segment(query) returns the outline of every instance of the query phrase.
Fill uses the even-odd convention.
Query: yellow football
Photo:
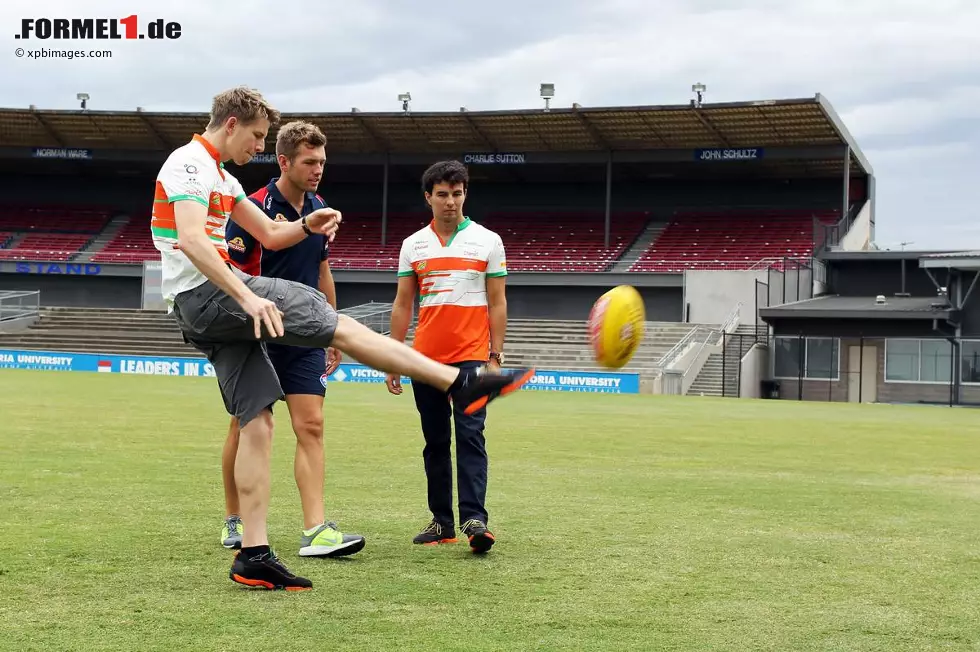
[[[612,369],[621,368],[629,362],[643,338],[645,319],[645,306],[641,296],[634,286],[622,285],[610,290],[601,296],[594,304],[590,312],[588,323],[589,336],[596,362],[604,367]]]

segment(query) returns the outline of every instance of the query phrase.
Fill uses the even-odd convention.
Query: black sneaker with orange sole
[[[312,589],[312,582],[308,579],[295,575],[276,557],[273,551],[249,557],[240,552],[236,555],[235,560],[229,572],[230,579],[235,582],[252,588],[270,590],[302,591]]]
[[[455,405],[462,407],[465,414],[470,415],[478,411],[497,398],[505,396],[518,390],[534,376],[535,369],[523,369],[493,372],[481,367],[472,371],[463,372],[461,388],[452,393],[452,399]]]
[[[471,519],[464,524],[461,529],[461,533],[466,536],[473,552],[480,554],[488,552],[495,542],[495,538],[493,534],[487,527],[485,523],[477,519]]]
[[[442,544],[455,543],[458,541],[453,527],[444,525],[433,520],[422,529],[413,539],[414,544],[433,546]]]

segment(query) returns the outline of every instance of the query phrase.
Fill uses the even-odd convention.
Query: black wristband
[[[309,235],[313,235],[313,233],[309,228],[307,225],[307,219],[305,215],[301,220],[301,225],[305,233]]]

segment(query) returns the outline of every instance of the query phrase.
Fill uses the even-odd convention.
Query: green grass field
[[[410,393],[391,398],[381,385],[331,385],[326,408],[327,515],[368,538],[366,550],[347,560],[310,560],[297,557],[301,512],[292,473],[293,437],[281,403],[275,444],[270,529],[273,545],[291,567],[314,580],[315,591],[295,594],[247,591],[227,579],[232,554],[217,543],[223,512],[219,455],[228,421],[212,379],[0,370],[0,650],[43,650],[980,650],[980,413],[962,409],[526,392],[493,404],[489,420],[491,524],[500,542],[488,557],[473,557],[464,543],[436,549],[413,547],[409,540],[427,520],[420,435]]]

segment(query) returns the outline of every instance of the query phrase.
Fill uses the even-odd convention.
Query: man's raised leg
[[[256,295],[275,302],[281,313],[285,335],[276,337],[262,329],[262,340],[288,345],[324,348],[332,346],[349,355],[365,365],[380,371],[408,376],[449,393],[455,405],[468,414],[478,411],[496,398],[507,395],[519,389],[534,375],[534,369],[494,372],[481,370],[463,370],[436,362],[402,343],[380,334],[353,319],[334,310],[322,292],[300,283],[276,278],[250,276],[233,269]],[[235,339],[254,339],[254,325],[247,313],[228,296],[219,299],[226,311],[240,320],[233,330]]]
[[[381,335],[346,315],[338,315],[332,346],[376,370],[403,375],[449,393],[457,407],[467,414],[471,414],[479,410],[496,398],[516,391],[534,375],[533,369],[492,373],[477,369],[461,369],[436,362],[403,343]]]
[[[350,355],[363,364],[378,370],[390,373],[397,373],[421,381],[442,391],[448,391],[460,375],[458,368],[436,362],[400,342],[381,335],[350,317],[342,314],[337,317],[337,326],[332,342],[334,347]]]

